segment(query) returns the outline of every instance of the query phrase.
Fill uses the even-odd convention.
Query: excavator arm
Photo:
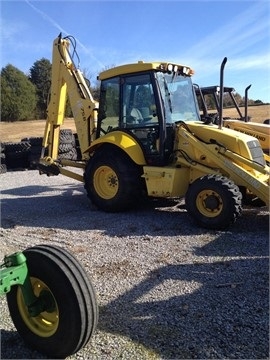
[[[95,138],[96,124],[98,105],[94,100],[87,83],[81,71],[75,65],[70,53],[70,48],[71,38],[62,38],[61,34],[53,41],[52,72],[52,78],[50,99],[47,110],[47,117],[43,142],[43,152],[41,158],[41,163],[51,165],[58,159],[58,152],[60,128],[64,123],[67,95],[69,99],[76,127],[83,158],[87,159],[89,155],[82,152],[89,147]],[[44,158],[45,149],[48,149],[48,156]]]

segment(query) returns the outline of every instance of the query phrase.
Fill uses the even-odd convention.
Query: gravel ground
[[[1,256],[39,244],[55,244],[72,252],[85,268],[92,281],[97,294],[100,316],[97,330],[88,345],[68,359],[263,359],[269,359],[269,305],[268,274],[269,213],[266,208],[255,209],[245,208],[242,217],[227,231],[208,231],[195,226],[180,201],[149,201],[139,208],[128,213],[116,214],[103,213],[92,207],[86,195],[82,184],[62,176],[52,177],[40,176],[37,171],[18,171],[1,174],[2,205],[1,224]],[[43,359],[43,355],[27,348],[16,331],[9,316],[5,297],[1,297],[1,351],[3,359]]]

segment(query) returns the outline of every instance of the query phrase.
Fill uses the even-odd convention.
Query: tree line
[[[40,119],[46,119],[46,113],[50,92],[52,63],[48,59],[42,58],[41,60],[37,60],[30,69],[29,75],[27,75],[14,66],[10,64],[1,69],[0,81],[1,83],[1,121],[5,121],[10,122],[14,121]],[[98,86],[90,86],[91,93],[96,101],[99,97],[99,91]],[[235,96],[236,100],[241,107],[244,103],[244,99],[240,94],[236,93]],[[66,117],[72,117],[72,113],[69,101],[67,98]],[[231,102],[230,98],[225,96],[224,99],[224,107],[229,107]],[[249,104],[263,103],[260,100],[249,100]],[[210,102],[209,109],[211,109],[212,105]]]
[[[52,63],[47,59],[43,58],[40,60],[36,61],[30,69],[28,76],[17,68],[10,64],[1,69],[0,81],[1,83],[1,121],[11,122],[14,121],[42,119],[46,119],[46,114],[50,93]],[[72,113],[68,98],[65,117],[72,117]],[[97,100],[99,95],[97,87],[92,87],[90,86],[93,97]]]

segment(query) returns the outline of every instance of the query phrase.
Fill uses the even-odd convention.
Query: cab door
[[[157,165],[164,163],[164,149],[162,145],[162,133],[163,125],[161,108],[156,100],[158,97],[153,73],[141,73],[138,74],[123,76],[121,80],[121,114],[122,114],[120,127],[133,134],[133,135],[142,146],[145,157],[148,164]]]

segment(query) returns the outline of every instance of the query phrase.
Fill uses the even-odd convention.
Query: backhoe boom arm
[[[48,147],[48,156],[53,159],[57,159],[59,142],[60,127],[64,122],[65,111],[66,107],[67,95],[68,95],[76,126],[82,153],[85,149],[89,147],[91,143],[95,138],[96,122],[98,103],[94,101],[88,85],[81,71],[75,65],[69,51],[70,43],[69,38],[62,38],[60,34],[55,40],[53,44],[52,69],[52,78],[50,99],[47,110],[47,119],[44,136],[43,143],[44,148]]]

